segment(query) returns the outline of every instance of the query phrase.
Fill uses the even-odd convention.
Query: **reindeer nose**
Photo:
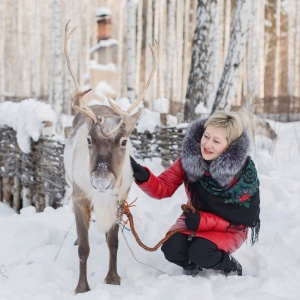
[[[97,170],[93,172],[91,176],[91,184],[95,190],[96,189],[99,192],[107,192],[105,191],[110,190],[114,189],[115,185],[115,177],[112,173],[108,172],[102,172]]]

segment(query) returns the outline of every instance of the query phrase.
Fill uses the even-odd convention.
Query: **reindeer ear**
[[[142,112],[142,110],[140,110],[134,114],[127,117],[126,120],[126,131],[130,134],[133,130],[134,129],[138,119],[140,116]]]
[[[81,112],[80,113],[84,119],[84,121],[88,129],[90,130],[94,123],[94,122],[90,117],[85,114]]]

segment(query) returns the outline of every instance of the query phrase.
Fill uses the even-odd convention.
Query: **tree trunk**
[[[168,10],[168,14],[167,43],[167,54],[166,73],[165,71],[166,80],[165,97],[170,101],[172,88],[173,66],[174,47],[175,37],[175,16],[176,0],[171,0],[169,1]]]
[[[224,5],[223,1],[218,1],[217,5],[216,16],[216,21],[215,32],[216,36],[215,43],[215,51],[214,72],[214,89],[215,89],[220,79],[224,62],[224,52],[223,48],[224,30]]]
[[[196,115],[195,109],[200,102],[207,108],[211,107],[211,102],[214,85],[214,74],[213,76],[215,52],[214,46],[215,44],[215,32],[216,10],[217,0],[198,0],[198,3],[196,15],[196,24],[193,41],[192,54],[192,60],[190,73],[188,83],[184,113],[186,122],[195,119]]]
[[[61,23],[61,8],[59,0],[53,0],[53,61],[54,70],[53,75],[53,79],[54,83],[53,88],[53,99],[52,103],[53,103],[54,110],[59,117],[62,111],[63,97],[63,89],[62,56],[62,46]]]
[[[295,73],[294,82],[295,80],[294,89],[294,95],[295,97],[299,97],[300,96],[299,81],[299,77],[300,57],[300,5],[299,1],[296,1],[296,9],[295,7],[296,14],[295,21],[296,19],[296,24],[295,29],[296,27],[295,34]]]
[[[189,17],[190,19],[190,0],[187,0],[183,3],[185,4],[184,11],[184,26],[183,31],[184,31],[183,52],[183,74],[182,93],[182,97],[185,97],[186,93],[187,86],[188,80],[188,74],[190,67],[190,63],[189,56],[188,51],[189,53],[189,36],[190,32],[189,28],[190,24]],[[184,101],[185,103],[185,98]]]
[[[172,96],[172,100],[177,102],[182,101],[182,81],[183,69],[182,71],[183,66],[182,62],[183,54],[183,27],[184,9],[184,5],[183,1],[177,1],[176,20],[176,41],[174,45],[174,46],[176,50],[176,59],[174,62],[177,70],[175,78],[174,83],[174,92]]]
[[[127,97],[131,100],[129,101],[133,102],[136,96],[135,83],[135,72],[136,50],[136,10],[135,1],[133,0],[127,0],[127,39],[126,43],[127,61]]]
[[[152,66],[152,58],[151,51],[148,46],[148,44],[152,44],[153,42],[153,6],[152,8],[153,3],[152,0],[147,0],[147,15],[146,36],[146,62],[145,67],[146,69],[145,74],[145,78],[147,78],[148,74],[150,74]],[[153,80],[150,84],[150,85],[146,94],[146,99],[148,99],[148,105],[150,110],[154,108],[153,99]]]
[[[117,99],[121,98],[122,94],[124,93],[123,86],[123,74],[124,68],[123,59],[123,55],[124,35],[124,14],[126,14],[125,5],[125,0],[121,0],[119,5],[120,5],[119,15],[118,34],[118,53],[117,64],[118,72],[117,77],[118,75],[118,82]]]
[[[153,39],[156,39],[158,42],[159,32],[159,23],[160,9],[160,5],[161,7],[160,1],[154,1],[154,28]],[[157,99],[158,87],[159,70],[159,66],[158,64],[157,69],[153,77],[153,90],[152,101],[154,101]],[[154,107],[155,106],[151,107],[154,108]]]
[[[166,7],[166,0],[161,0],[160,3],[158,29],[159,27],[159,33],[157,37],[160,47],[159,63],[158,65],[157,72],[158,86],[157,97],[155,98],[164,98],[165,96],[165,77],[164,75],[166,63],[166,41],[167,37],[166,30],[167,25],[166,16],[167,12]]]
[[[140,88],[141,68],[141,64],[142,66],[141,58],[142,42],[143,26],[143,22],[142,18],[143,12],[143,1],[139,1],[137,5],[138,5],[137,14],[137,40],[136,59],[136,84],[135,82],[136,89],[136,93],[138,96],[140,92]]]
[[[223,62],[226,58],[226,55],[228,51],[229,43],[230,39],[230,35],[231,17],[231,0],[226,0],[225,14],[224,29],[224,47],[223,58]],[[263,1],[265,0],[261,0]]]
[[[37,16],[38,5],[37,0],[34,0],[29,12],[30,14],[30,24],[29,22],[30,28],[29,46],[30,50],[29,52],[30,56],[30,96],[35,98],[39,97],[38,92],[39,75],[38,70],[39,70],[38,65],[39,61],[38,56],[39,58],[38,51],[38,35]]]
[[[243,60],[246,46],[249,27],[249,21],[252,16],[253,18],[253,10],[254,0],[242,0],[236,2],[236,6],[234,15],[233,26],[232,26],[230,43],[224,67],[221,79],[217,90],[213,107],[212,111],[226,109],[230,109],[232,99],[236,93],[238,85],[240,72],[241,64]]]
[[[264,97],[264,84],[265,70],[266,62],[264,49],[265,45],[265,0],[260,1],[259,20],[259,31],[258,52],[258,81],[259,79],[258,86],[259,90],[258,93],[258,97],[261,99],[265,98]]]
[[[4,74],[5,76],[4,49],[5,31],[4,22],[4,0],[0,0],[0,36],[1,34],[0,43],[0,102],[3,102],[5,98],[5,79]]]
[[[280,72],[280,37],[281,17],[280,18],[281,11],[281,0],[277,0],[276,3],[276,42],[275,49],[274,76],[273,95],[275,98],[278,97],[279,93]]]

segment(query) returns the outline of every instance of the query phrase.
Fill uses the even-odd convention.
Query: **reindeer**
[[[253,140],[255,135],[263,135],[271,139],[272,140],[276,140],[277,136],[276,132],[272,129],[269,123],[265,120],[261,118],[250,112],[247,108],[243,107],[241,107],[236,111],[240,116],[242,120],[244,126],[248,131],[248,132]]]
[[[130,115],[143,98],[155,72],[158,59],[158,45],[150,46],[153,58],[153,67],[148,80],[141,95],[126,112],[109,100],[110,106],[101,105],[89,106],[82,97],[91,90],[80,92],[78,83],[71,66],[67,44],[68,40],[76,28],[70,29],[68,20],[65,29],[64,50],[68,68],[73,79],[76,89],[75,94],[72,100],[72,105],[78,112],[73,121],[71,132],[66,142],[64,154],[64,162],[66,173],[66,179],[71,185],[77,231],[77,238],[79,261],[79,278],[75,293],[82,293],[90,290],[87,278],[87,261],[90,251],[88,233],[92,210],[95,215],[98,228],[105,233],[109,251],[109,269],[105,280],[106,284],[120,285],[121,279],[117,271],[118,230],[120,225],[116,222],[118,213],[117,202],[126,200],[133,180],[130,158],[132,154],[132,146],[129,138],[142,111]]]

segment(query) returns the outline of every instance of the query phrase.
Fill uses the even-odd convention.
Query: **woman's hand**
[[[183,212],[183,213],[185,216],[186,217],[185,220],[186,227],[190,230],[195,231],[198,229],[200,221],[200,215],[199,211],[197,211],[194,213]]]
[[[142,183],[148,181],[148,180],[150,176],[149,172],[145,169],[139,164],[130,156],[131,164],[133,171],[133,176],[138,182]]]

